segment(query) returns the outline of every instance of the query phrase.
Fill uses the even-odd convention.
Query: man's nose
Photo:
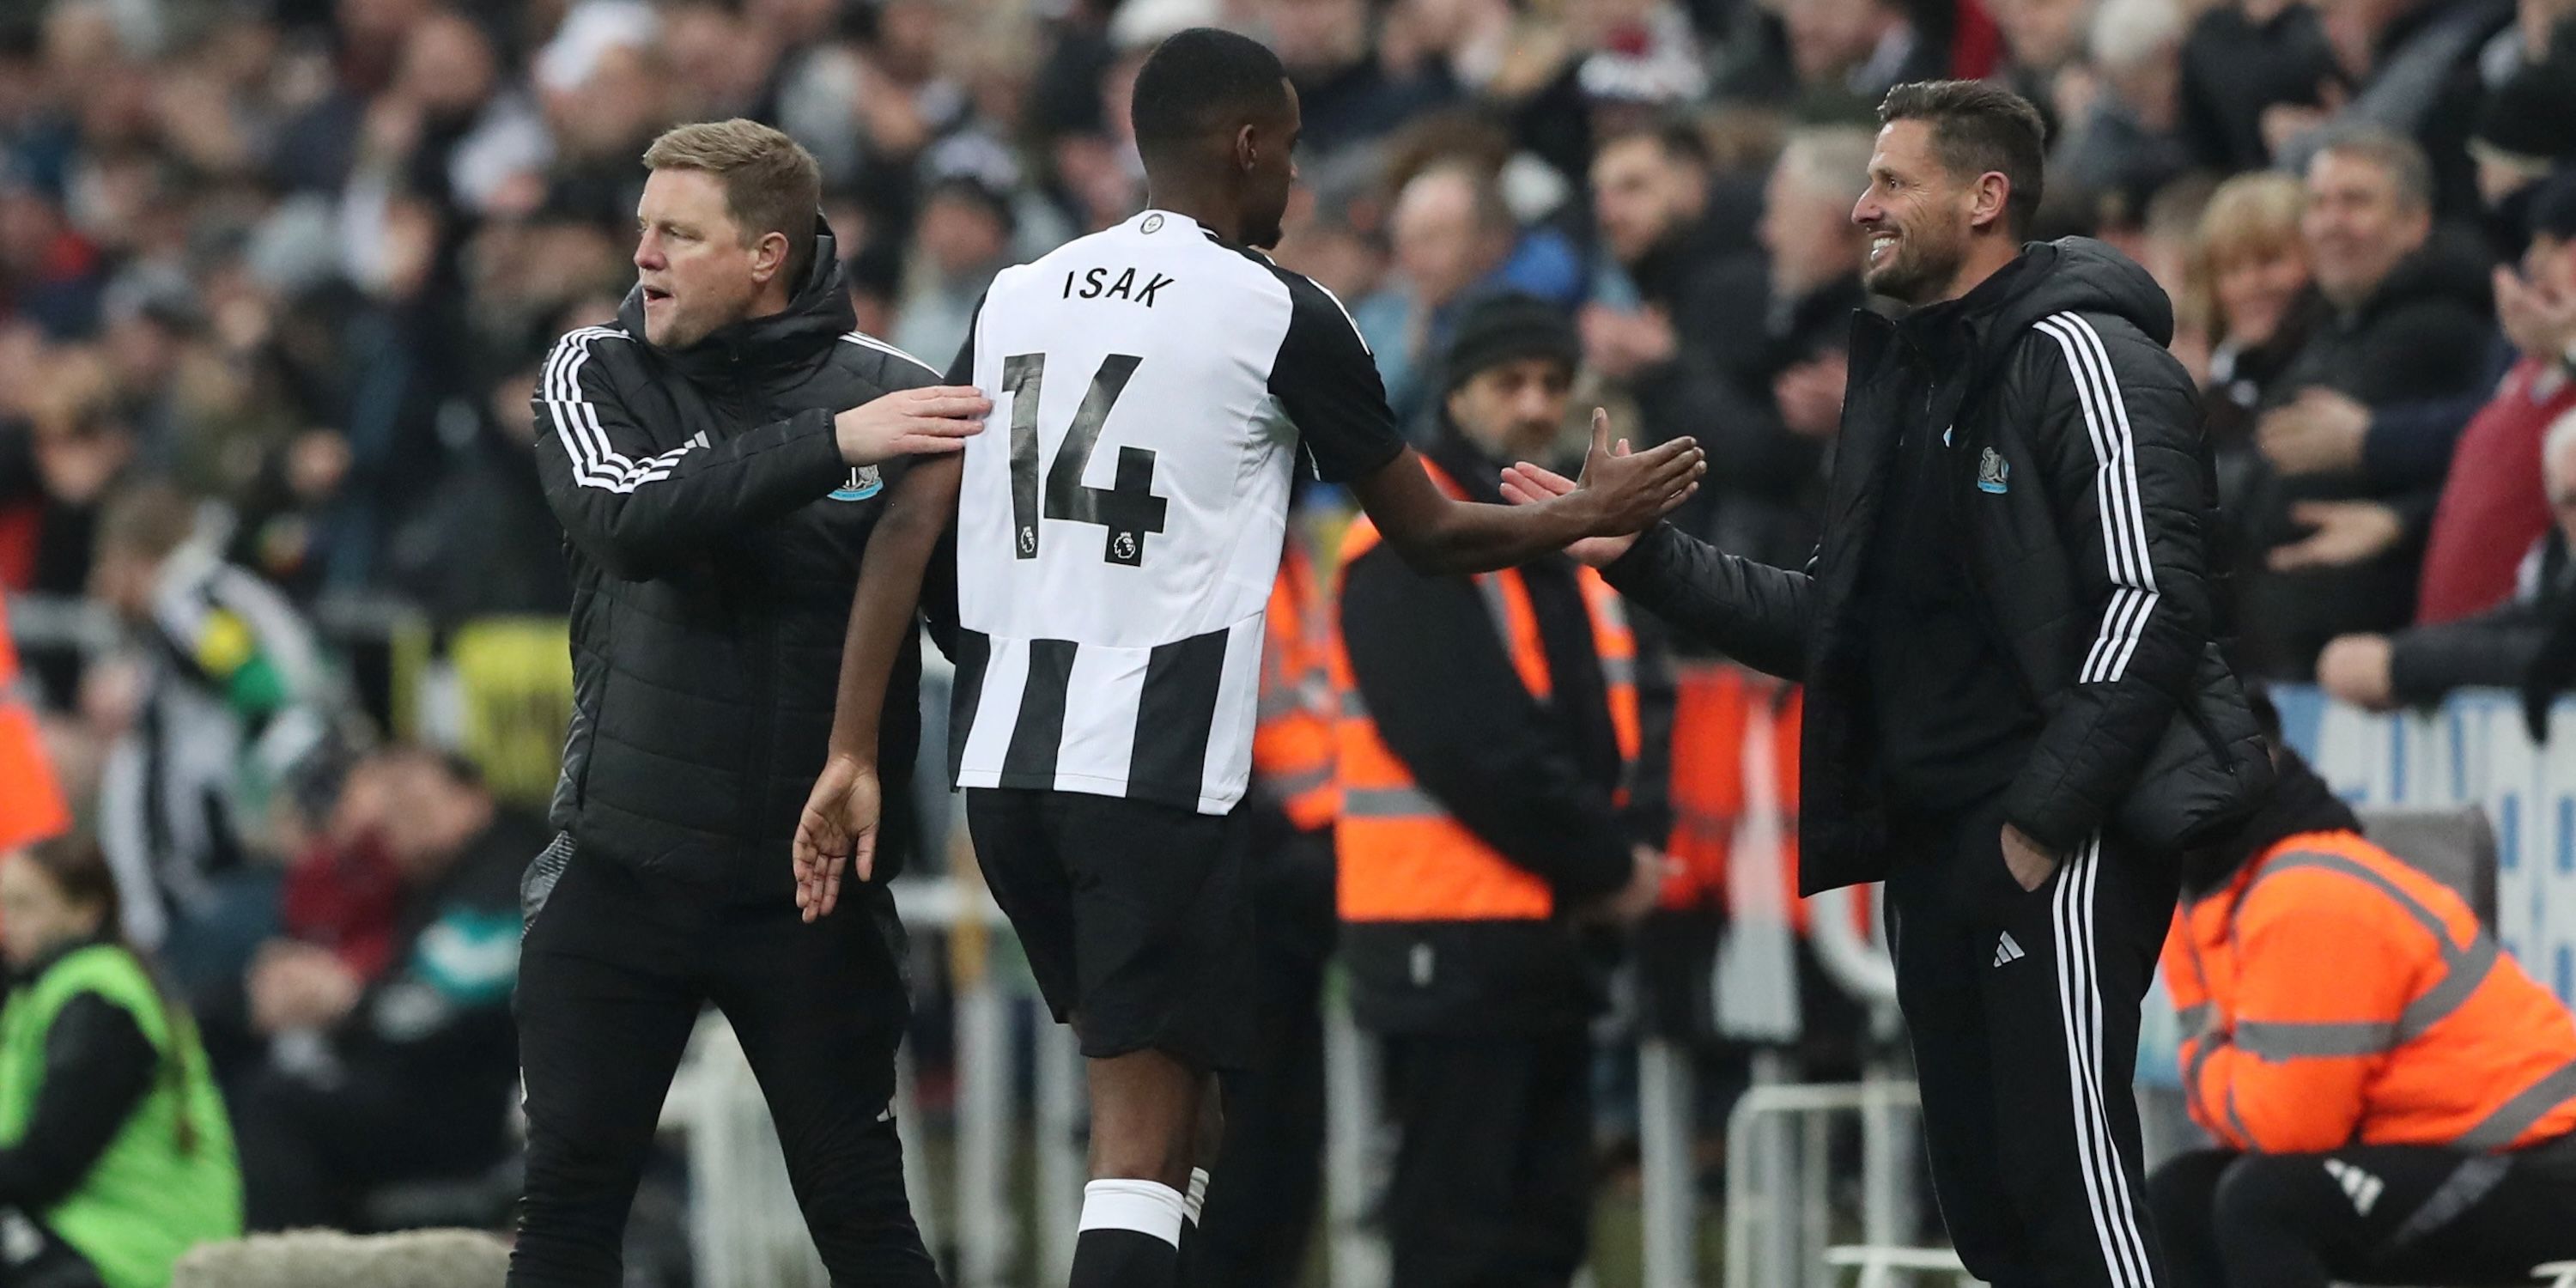
[[[639,239],[632,261],[641,270],[650,270],[658,268],[661,263],[661,254],[653,239],[648,235]]]
[[[1850,221],[1856,225],[1866,225],[1876,220],[1882,212],[1869,193],[1864,192],[1856,201],[1850,215]]]

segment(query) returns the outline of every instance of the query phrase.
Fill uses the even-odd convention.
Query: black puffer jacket
[[[1898,322],[1863,312],[1855,322],[1849,385],[1823,540],[1805,572],[1751,563],[1659,526],[1607,573],[1625,594],[1750,665],[1807,684],[1802,745],[1801,887],[1808,893],[1884,878],[1912,838],[1891,834],[1868,676],[1866,607],[1856,602],[1901,422],[1947,426],[1943,491],[1967,540],[1961,558],[1995,647],[2008,656],[2042,732],[2003,798],[2006,817],[2039,842],[2064,852],[2104,828],[2164,854],[2238,820],[2269,789],[2269,763],[2243,693],[2212,640],[2203,547],[2211,522],[2210,468],[2190,379],[2169,353],[2171,305],[2146,271],[2098,242],[2076,238],[2038,245],[1959,304]]]
[[[571,625],[577,701],[551,820],[588,850],[713,887],[742,900],[788,897],[792,884],[787,848],[799,810],[825,757],[845,628],[861,557],[898,467],[853,471],[837,455],[834,414],[892,391],[939,383],[933,369],[859,333],[828,231],[817,241],[817,266],[786,312],[733,325],[682,351],[663,351],[644,343],[639,295],[629,294],[617,326],[573,331],[556,344],[534,400],[538,462],[548,501],[566,532],[575,588]],[[888,693],[881,743],[888,802],[899,801],[918,734],[916,657],[908,653]]]

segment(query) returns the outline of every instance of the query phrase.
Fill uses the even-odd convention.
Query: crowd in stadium
[[[2217,474],[2228,630],[2240,672],[2388,710],[2475,685],[2551,691],[2576,674],[2576,0],[634,0],[53,0],[0,13],[0,592],[21,627],[94,615],[115,629],[24,631],[22,683],[73,813],[100,836],[129,935],[154,949],[231,1100],[254,1226],[402,1224],[400,1182],[478,1176],[506,1157],[517,871],[546,844],[534,810],[418,724],[398,648],[350,626],[349,604],[400,605],[437,651],[481,621],[562,615],[573,593],[531,453],[530,399],[555,336],[610,320],[630,285],[643,148],[674,123],[742,116],[778,124],[814,153],[860,328],[945,369],[995,272],[1136,213],[1144,188],[1123,105],[1143,55],[1173,30],[1218,23],[1260,35],[1288,65],[1304,110],[1303,181],[1276,257],[1338,295],[1375,356],[1391,405],[1432,442],[1458,323],[1483,295],[1533,295],[1575,324],[1575,399],[1643,441],[1697,436],[1710,473],[1677,522],[1723,549],[1794,568],[1819,535],[1866,241],[1848,216],[1870,158],[1878,99],[1901,81],[1984,77],[2026,94],[2051,125],[2050,167],[2036,237],[2097,236],[2148,268],[2176,306],[2174,350],[2201,384]]]

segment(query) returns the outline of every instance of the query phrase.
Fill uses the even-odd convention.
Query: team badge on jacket
[[[853,468],[844,484],[829,494],[830,498],[837,501],[858,501],[877,495],[883,487],[880,469],[875,466]]]
[[[1987,447],[1983,452],[1980,462],[1977,486],[1980,491],[1993,494],[2001,494],[2007,492],[2009,469],[2008,464],[1993,448]]]

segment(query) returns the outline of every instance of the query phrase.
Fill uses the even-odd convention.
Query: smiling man
[[[653,143],[638,213],[637,282],[613,324],[571,331],[552,350],[534,400],[536,453],[546,495],[565,531],[576,591],[570,628],[577,700],[552,817],[560,835],[530,869],[521,893],[527,917],[517,994],[529,1143],[527,1194],[509,1282],[516,1288],[608,1288],[621,1282],[621,1234],[670,1079],[703,1006],[725,1010],[775,1113],[796,1193],[835,1284],[936,1285],[908,1209],[889,1101],[906,1004],[892,904],[880,883],[856,886],[857,914],[809,925],[800,917],[785,862],[800,803],[824,762],[843,650],[879,685],[845,729],[849,757],[875,763],[880,710],[897,714],[883,741],[887,765],[910,766],[917,718],[912,620],[918,570],[945,521],[954,457],[904,470],[911,454],[957,452],[989,406],[973,389],[942,387],[933,370],[857,330],[810,154],[774,128],[739,120],[679,127]]]
[[[1864,285],[1896,308],[1858,315],[1824,536],[1805,572],[1761,565],[1660,527],[1638,540],[1584,541],[1572,549],[1633,599],[1748,664],[1805,683],[1800,876],[1805,893],[1885,879],[1900,999],[1916,1053],[1935,1192],[1966,1268],[1998,1288],[2143,1288],[2164,1282],[2143,1196],[2138,1118],[2130,1088],[2140,1008],[2179,879],[2180,853],[2247,811],[2269,790],[2269,764],[2244,696],[2211,643],[2203,544],[2213,492],[2191,381],[2168,352],[2172,306],[2145,270],[2095,241],[2021,242],[2040,195],[2043,126],[2028,102],[1986,84],[1932,81],[1891,90],[1854,220],[1869,237]],[[1556,493],[1565,481],[1524,465],[1505,476],[1514,499]]]

